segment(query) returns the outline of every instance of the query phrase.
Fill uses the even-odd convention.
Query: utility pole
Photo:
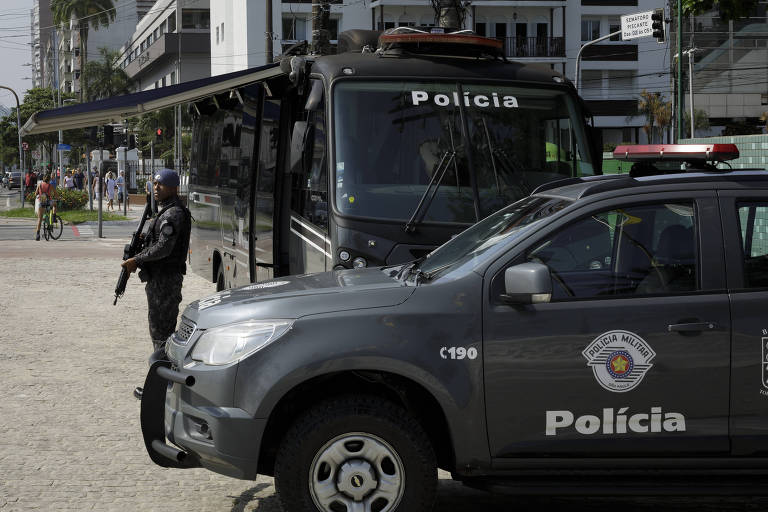
[[[452,29],[463,29],[464,10],[465,8],[459,0],[432,0],[432,4],[435,11],[437,26]]]
[[[175,168],[181,179],[181,161],[182,157],[181,126],[181,104],[174,106],[175,129],[174,160]],[[177,84],[181,82],[181,52],[182,46],[181,42],[182,32],[182,25],[181,6],[182,0],[177,0],[176,20],[178,48],[177,69]]]
[[[266,0],[266,63],[273,63],[273,31],[272,8],[272,0]]]
[[[328,29],[330,22],[330,6],[328,2],[324,0],[312,0],[312,53],[318,55],[328,55],[330,52],[329,33]]]
[[[682,0],[677,0],[677,52],[679,56],[677,62],[677,72],[678,76],[677,85],[678,89],[677,93],[677,138],[676,143],[683,137],[683,111],[684,105],[683,100],[682,77]]]
[[[0,85],[0,89],[5,89],[11,92],[15,98],[17,106],[17,127],[18,147],[19,155],[20,177],[20,195],[21,207],[24,207],[24,199],[25,179],[23,163],[24,158],[22,146],[20,115],[20,105],[19,98],[16,92],[9,87]]]
[[[694,138],[695,134],[694,102],[693,79],[693,53],[698,49],[694,47],[684,52],[683,53],[688,55],[689,63],[689,84],[690,106],[690,138]]]
[[[57,31],[57,27],[55,27],[53,31],[54,39],[54,55],[55,73],[54,73],[57,92],[57,107],[61,108],[61,89],[59,69],[59,55]],[[58,150],[58,166],[61,171],[63,165],[63,150],[57,148]],[[57,187],[61,187],[61,177],[57,176],[57,170],[54,168],[54,179],[56,179]],[[63,132],[60,128],[58,131],[58,143],[59,145],[63,144]]]

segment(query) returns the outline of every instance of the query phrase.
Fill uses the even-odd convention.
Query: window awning
[[[265,80],[283,74],[278,64],[270,64],[265,66],[183,83],[179,84],[106,99],[88,103],[79,104],[37,112],[29,118],[22,128],[22,136],[26,135],[88,127],[120,122],[124,119],[157,110],[193,101],[229,90]]]

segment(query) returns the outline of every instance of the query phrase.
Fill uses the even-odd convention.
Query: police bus
[[[218,290],[284,275],[400,263],[420,257],[479,219],[531,193],[539,184],[560,178],[600,174],[601,143],[590,125],[587,111],[569,82],[547,67],[520,64],[503,58],[500,41],[476,36],[470,32],[401,27],[384,33],[356,30],[339,34],[339,54],[326,56],[286,55],[281,62],[283,72],[265,80],[198,100],[190,107],[195,119],[189,181],[189,206],[193,219],[190,263],[193,270],[216,283]]]
[[[400,263],[417,259],[478,220],[528,194],[540,184],[565,177],[601,174],[602,144],[585,107],[569,80],[545,66],[522,64],[505,59],[500,42],[461,29],[399,27],[385,32],[354,30],[340,33],[337,55],[306,55],[306,44],[287,51],[279,63],[117,97],[38,112],[21,127],[24,135],[113,123],[175,105],[186,105],[194,120],[187,200],[193,219],[189,259],[191,269],[215,283],[218,290],[284,275]]]

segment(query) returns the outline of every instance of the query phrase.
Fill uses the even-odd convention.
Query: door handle
[[[688,323],[672,324],[668,325],[668,332],[699,332],[709,330],[713,330],[718,328],[717,324],[713,322],[696,322],[692,323]]]

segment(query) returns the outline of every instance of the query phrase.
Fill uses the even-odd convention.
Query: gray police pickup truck
[[[454,478],[471,486],[537,493],[764,493],[768,468],[768,188],[767,172],[718,170],[689,156],[688,171],[667,174],[642,161],[631,175],[572,178],[541,186],[530,196],[482,220],[421,260],[398,266],[285,277],[218,293],[187,306],[179,330],[166,342],[167,359],[157,352],[146,380],[141,407],[142,430],[151,460],[165,467],[202,467],[243,480],[272,474],[285,511],[429,511],[436,493],[436,466],[451,472]],[[731,150],[706,147],[707,159]]]

